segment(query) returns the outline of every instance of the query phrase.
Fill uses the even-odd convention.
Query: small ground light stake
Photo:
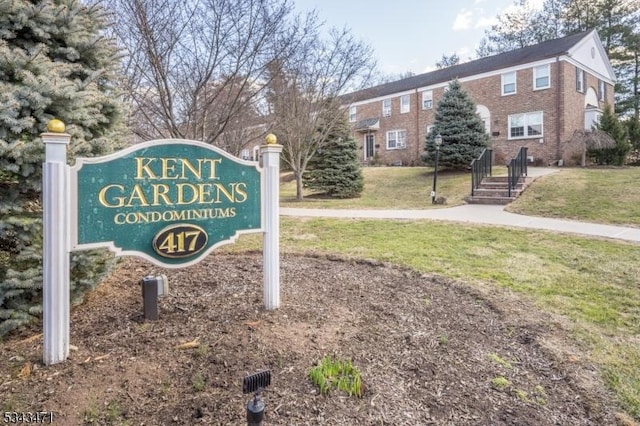
[[[158,289],[158,283],[155,277],[147,276],[141,280],[142,291],[143,301],[143,314],[145,320],[150,320],[154,321],[158,319],[158,308],[157,303]]]
[[[153,321],[158,320],[158,296],[164,295],[168,294],[168,281],[166,275],[162,275],[158,276],[150,276],[144,277],[141,281],[143,301],[143,311],[144,319]]]
[[[265,370],[245,377],[243,383],[243,394],[254,393],[254,398],[247,403],[247,426],[261,426],[264,416],[265,405],[260,397],[260,393],[270,385],[271,379],[270,370]]]

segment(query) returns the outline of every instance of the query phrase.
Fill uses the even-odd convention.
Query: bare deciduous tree
[[[184,138],[195,139],[214,144],[232,123],[253,117],[258,113],[257,104],[268,81],[266,66],[275,59],[287,61],[316,27],[316,17],[312,14],[304,18],[294,16],[292,5],[286,0],[107,0],[114,13],[114,32],[124,52],[124,70],[126,75],[132,127],[137,136],[143,139],[160,138]]]
[[[361,88],[368,80],[374,67],[372,51],[369,46],[355,39],[347,29],[339,30],[333,29],[325,41],[318,36],[309,38],[301,45],[295,56],[288,61],[275,61],[271,63],[269,92],[267,97],[279,140],[284,146],[283,159],[293,171],[297,186],[296,199],[303,199],[302,176],[306,169],[309,161],[319,148],[323,146],[334,127],[339,123],[341,116],[345,114],[342,95],[349,91]]]

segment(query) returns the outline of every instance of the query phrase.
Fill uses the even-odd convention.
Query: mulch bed
[[[55,424],[188,425],[192,424],[245,425],[245,407],[251,396],[241,393],[244,376],[265,369],[271,369],[272,385],[262,394],[267,407],[264,425],[602,425],[615,423],[615,411],[597,379],[597,374],[567,347],[558,347],[563,329],[538,313],[531,305],[500,292],[484,293],[448,279],[375,262],[322,256],[283,254],[281,264],[281,307],[273,312],[262,309],[262,257],[260,253],[214,254],[195,266],[179,270],[163,270],[140,260],[128,259],[81,305],[73,308],[71,326],[72,353],[67,361],[50,367],[42,366],[42,337],[14,336],[0,343],[0,394],[4,408],[13,411],[53,410]],[[365,390],[362,399],[336,391],[322,396],[308,378],[308,371],[326,354],[351,360],[362,374]],[[169,278],[170,294],[160,299],[158,321],[143,322],[140,280],[145,275],[165,273]]]

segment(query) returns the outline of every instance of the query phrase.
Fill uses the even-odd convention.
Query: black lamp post
[[[436,135],[434,142],[435,142],[436,155],[435,164],[433,186],[432,193],[431,191],[432,204],[436,204],[436,189],[437,181],[438,167],[439,153],[440,147],[442,143],[442,137],[440,134]]]

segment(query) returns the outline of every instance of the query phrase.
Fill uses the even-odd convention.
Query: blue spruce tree
[[[111,151],[122,126],[122,108],[115,90],[118,64],[114,45],[104,36],[106,12],[96,5],[90,6],[74,0],[35,1],[16,0],[0,2],[0,336],[39,317],[41,312],[42,286],[42,213],[40,197],[42,182],[42,163],[44,159],[44,146],[39,136],[45,129],[50,119],[58,118],[67,124],[67,132],[72,135],[67,157],[100,155]],[[73,253],[71,261],[72,297],[76,300],[86,290],[94,286],[106,270],[108,256],[103,252]]]
[[[303,182],[304,186],[313,190],[319,191],[328,196],[336,198],[355,198],[360,196],[364,188],[364,182],[361,165],[358,158],[356,142],[350,137],[349,126],[345,115],[335,126],[333,131],[328,134],[327,140],[311,159],[306,172],[303,176]]]
[[[490,139],[486,132],[484,123],[476,111],[476,105],[463,89],[458,81],[454,80],[449,84],[449,88],[438,103],[435,115],[434,125],[426,140],[425,151],[422,155],[422,161],[428,164],[434,164],[436,153],[434,139],[439,133],[442,137],[442,144],[440,148],[439,167],[457,170],[466,170],[470,165],[473,159],[477,158],[484,148],[488,146]]]

